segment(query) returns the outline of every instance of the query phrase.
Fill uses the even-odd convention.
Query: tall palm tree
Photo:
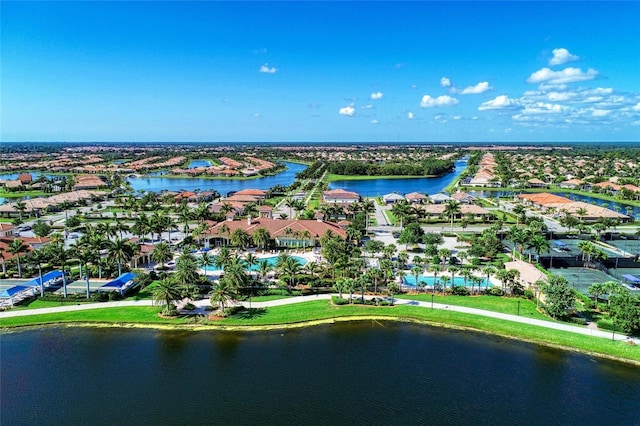
[[[38,270],[40,282],[40,294],[42,298],[44,295],[44,284],[42,270],[42,265],[48,261],[49,257],[44,249],[32,250],[27,258],[36,265]]]
[[[86,296],[88,300],[90,297],[90,284],[89,279],[90,277],[89,264],[93,263],[97,263],[97,259],[99,259],[99,254],[97,250],[89,245],[82,243],[75,247],[74,253],[74,257],[77,258],[81,266],[81,268],[84,267],[84,276],[86,283]]]
[[[549,241],[543,236],[535,233],[527,243],[527,248],[531,250],[531,249],[536,253],[538,260],[541,252],[549,252],[550,248]],[[529,256],[529,260],[531,263],[531,253]]]
[[[50,259],[53,259],[53,261],[60,264],[60,267],[63,274],[62,278],[63,282],[63,294],[66,299],[67,295],[67,285],[66,264],[69,257],[69,250],[66,250],[63,241],[58,241],[45,246],[48,251]]]
[[[451,231],[453,231],[454,218],[461,210],[460,204],[458,201],[454,200],[449,200],[445,205],[444,212],[443,210],[443,215],[449,218],[450,218],[451,224]]]
[[[299,274],[301,267],[299,263],[296,259],[292,257],[288,257],[284,262],[280,268],[283,275],[287,275],[289,282],[289,287],[294,287],[295,283],[296,275]]]
[[[148,216],[144,213],[140,213],[136,218],[132,227],[132,232],[136,235],[142,239],[144,239],[147,233],[151,231],[150,221]]]
[[[206,278],[207,275],[207,267],[213,263],[214,259],[212,255],[208,252],[203,252],[199,258],[198,259],[198,266],[202,267],[204,270],[204,274]]]
[[[169,277],[159,281],[152,289],[152,297],[154,301],[160,304],[164,304],[163,313],[167,315],[174,313],[174,303],[181,298],[182,293],[179,285],[173,278]]]
[[[452,287],[454,286],[454,279],[455,273],[459,272],[460,269],[458,267],[454,266],[450,266],[449,269],[449,271],[451,275],[451,279]]]
[[[418,284],[418,277],[422,274],[423,270],[422,268],[418,266],[413,266],[415,267],[412,267],[410,273],[414,276],[416,288],[417,288]]]
[[[254,231],[252,236],[253,242],[256,246],[262,248],[263,252],[265,251],[268,246],[271,239],[271,235],[267,229],[263,227],[259,227]]]
[[[230,229],[226,223],[224,223],[218,227],[218,234],[221,235],[225,236],[224,241],[225,241],[224,246],[228,245],[229,243],[229,239]]]
[[[433,273],[434,277],[433,286],[433,291],[435,292],[436,285],[437,279],[438,274],[441,272],[441,267],[439,264],[435,263],[434,263],[430,265],[428,270]]]
[[[231,243],[236,246],[242,250],[249,244],[251,240],[251,236],[245,230],[241,228],[236,228],[231,234]]]
[[[490,280],[491,275],[493,275],[496,271],[495,267],[488,265],[489,266],[485,266],[482,270],[483,275],[486,276],[486,282],[485,287],[488,287]]]
[[[18,271],[18,277],[22,279],[22,272],[20,254],[29,251],[29,246],[25,244],[22,239],[16,238],[9,245],[7,251],[12,254],[16,256],[17,267]]]
[[[369,199],[365,199],[361,205],[362,212],[365,214],[365,231],[368,229],[369,225],[369,215],[374,212],[376,211],[375,205],[373,201]]]
[[[268,261],[266,260],[260,260],[258,263],[258,268],[257,272],[263,284],[264,284],[266,276],[272,269]]]
[[[114,241],[109,241],[107,248],[107,253],[109,257],[117,262],[118,266],[118,276],[122,275],[122,266],[127,262],[133,257],[135,253],[135,249],[133,245],[129,242],[125,240],[121,239],[117,239]]]
[[[218,283],[214,288],[211,295],[210,300],[212,304],[218,304],[222,313],[224,313],[226,303],[235,300],[237,297],[237,290],[235,286],[229,281],[226,275],[220,279]]]
[[[161,264],[161,268],[164,269],[166,262],[172,259],[173,255],[170,248],[168,244],[164,243],[157,243],[154,247],[151,253],[151,259],[156,262]]]

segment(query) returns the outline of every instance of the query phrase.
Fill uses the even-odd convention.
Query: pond
[[[196,188],[202,191],[211,190],[217,190],[220,194],[225,195],[229,192],[245,189],[261,189],[266,190],[277,185],[287,186],[294,182],[296,174],[304,170],[307,166],[302,164],[287,162],[283,162],[287,166],[286,170],[273,176],[242,180],[224,179],[182,178],[165,177],[161,175],[130,178],[127,179],[135,191],[159,192],[164,190],[171,191],[194,191]]]
[[[455,171],[438,177],[386,179],[384,178],[369,180],[343,180],[331,182],[328,187],[331,189],[343,189],[355,192],[362,196],[369,197],[381,196],[393,192],[397,192],[403,195],[408,193],[415,192],[431,195],[441,192],[459,176],[466,167],[467,162],[466,158],[455,162]]]
[[[372,321],[253,333],[57,327],[3,334],[0,400],[3,424],[89,424],[93,425],[136,424],[179,424],[270,425],[293,424],[335,425],[344,424],[424,424],[471,425],[521,424],[632,425],[640,418],[640,384],[638,367],[479,333],[412,324]]]
[[[192,160],[186,168],[191,169],[201,167],[208,167],[212,165],[211,161],[207,160]]]

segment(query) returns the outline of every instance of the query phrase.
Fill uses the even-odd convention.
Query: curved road
[[[502,320],[532,325],[579,334],[588,335],[596,337],[619,340],[633,340],[636,344],[640,344],[640,339],[632,338],[617,332],[614,337],[612,332],[598,330],[556,322],[542,320],[473,308],[435,303],[402,299],[394,299],[394,304],[417,306],[429,309],[439,309],[501,319]],[[0,327],[2,318],[7,318],[61,312],[69,312],[96,309],[136,306],[154,306],[153,300],[140,300],[138,301],[124,301],[82,304],[69,306],[0,312]],[[299,303],[315,300],[329,300],[332,295],[327,293],[320,295],[302,296],[263,302],[241,302],[237,304],[254,308],[262,308]],[[198,309],[191,312],[196,313],[205,313],[204,308],[210,305],[209,299],[204,299],[193,302]]]

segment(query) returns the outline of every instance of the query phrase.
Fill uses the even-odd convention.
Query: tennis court
[[[551,268],[549,270],[552,274],[566,278],[568,281],[570,286],[574,288],[582,294],[588,294],[587,290],[589,286],[595,283],[600,283],[608,281],[620,281],[602,271],[596,269],[578,268]]]
[[[606,243],[617,248],[629,253],[636,255],[640,255],[640,240],[630,239],[625,240],[610,240],[606,241]]]

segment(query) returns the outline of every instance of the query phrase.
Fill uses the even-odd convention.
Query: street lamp
[[[517,314],[519,317],[520,313],[520,300],[518,300],[517,303]]]

